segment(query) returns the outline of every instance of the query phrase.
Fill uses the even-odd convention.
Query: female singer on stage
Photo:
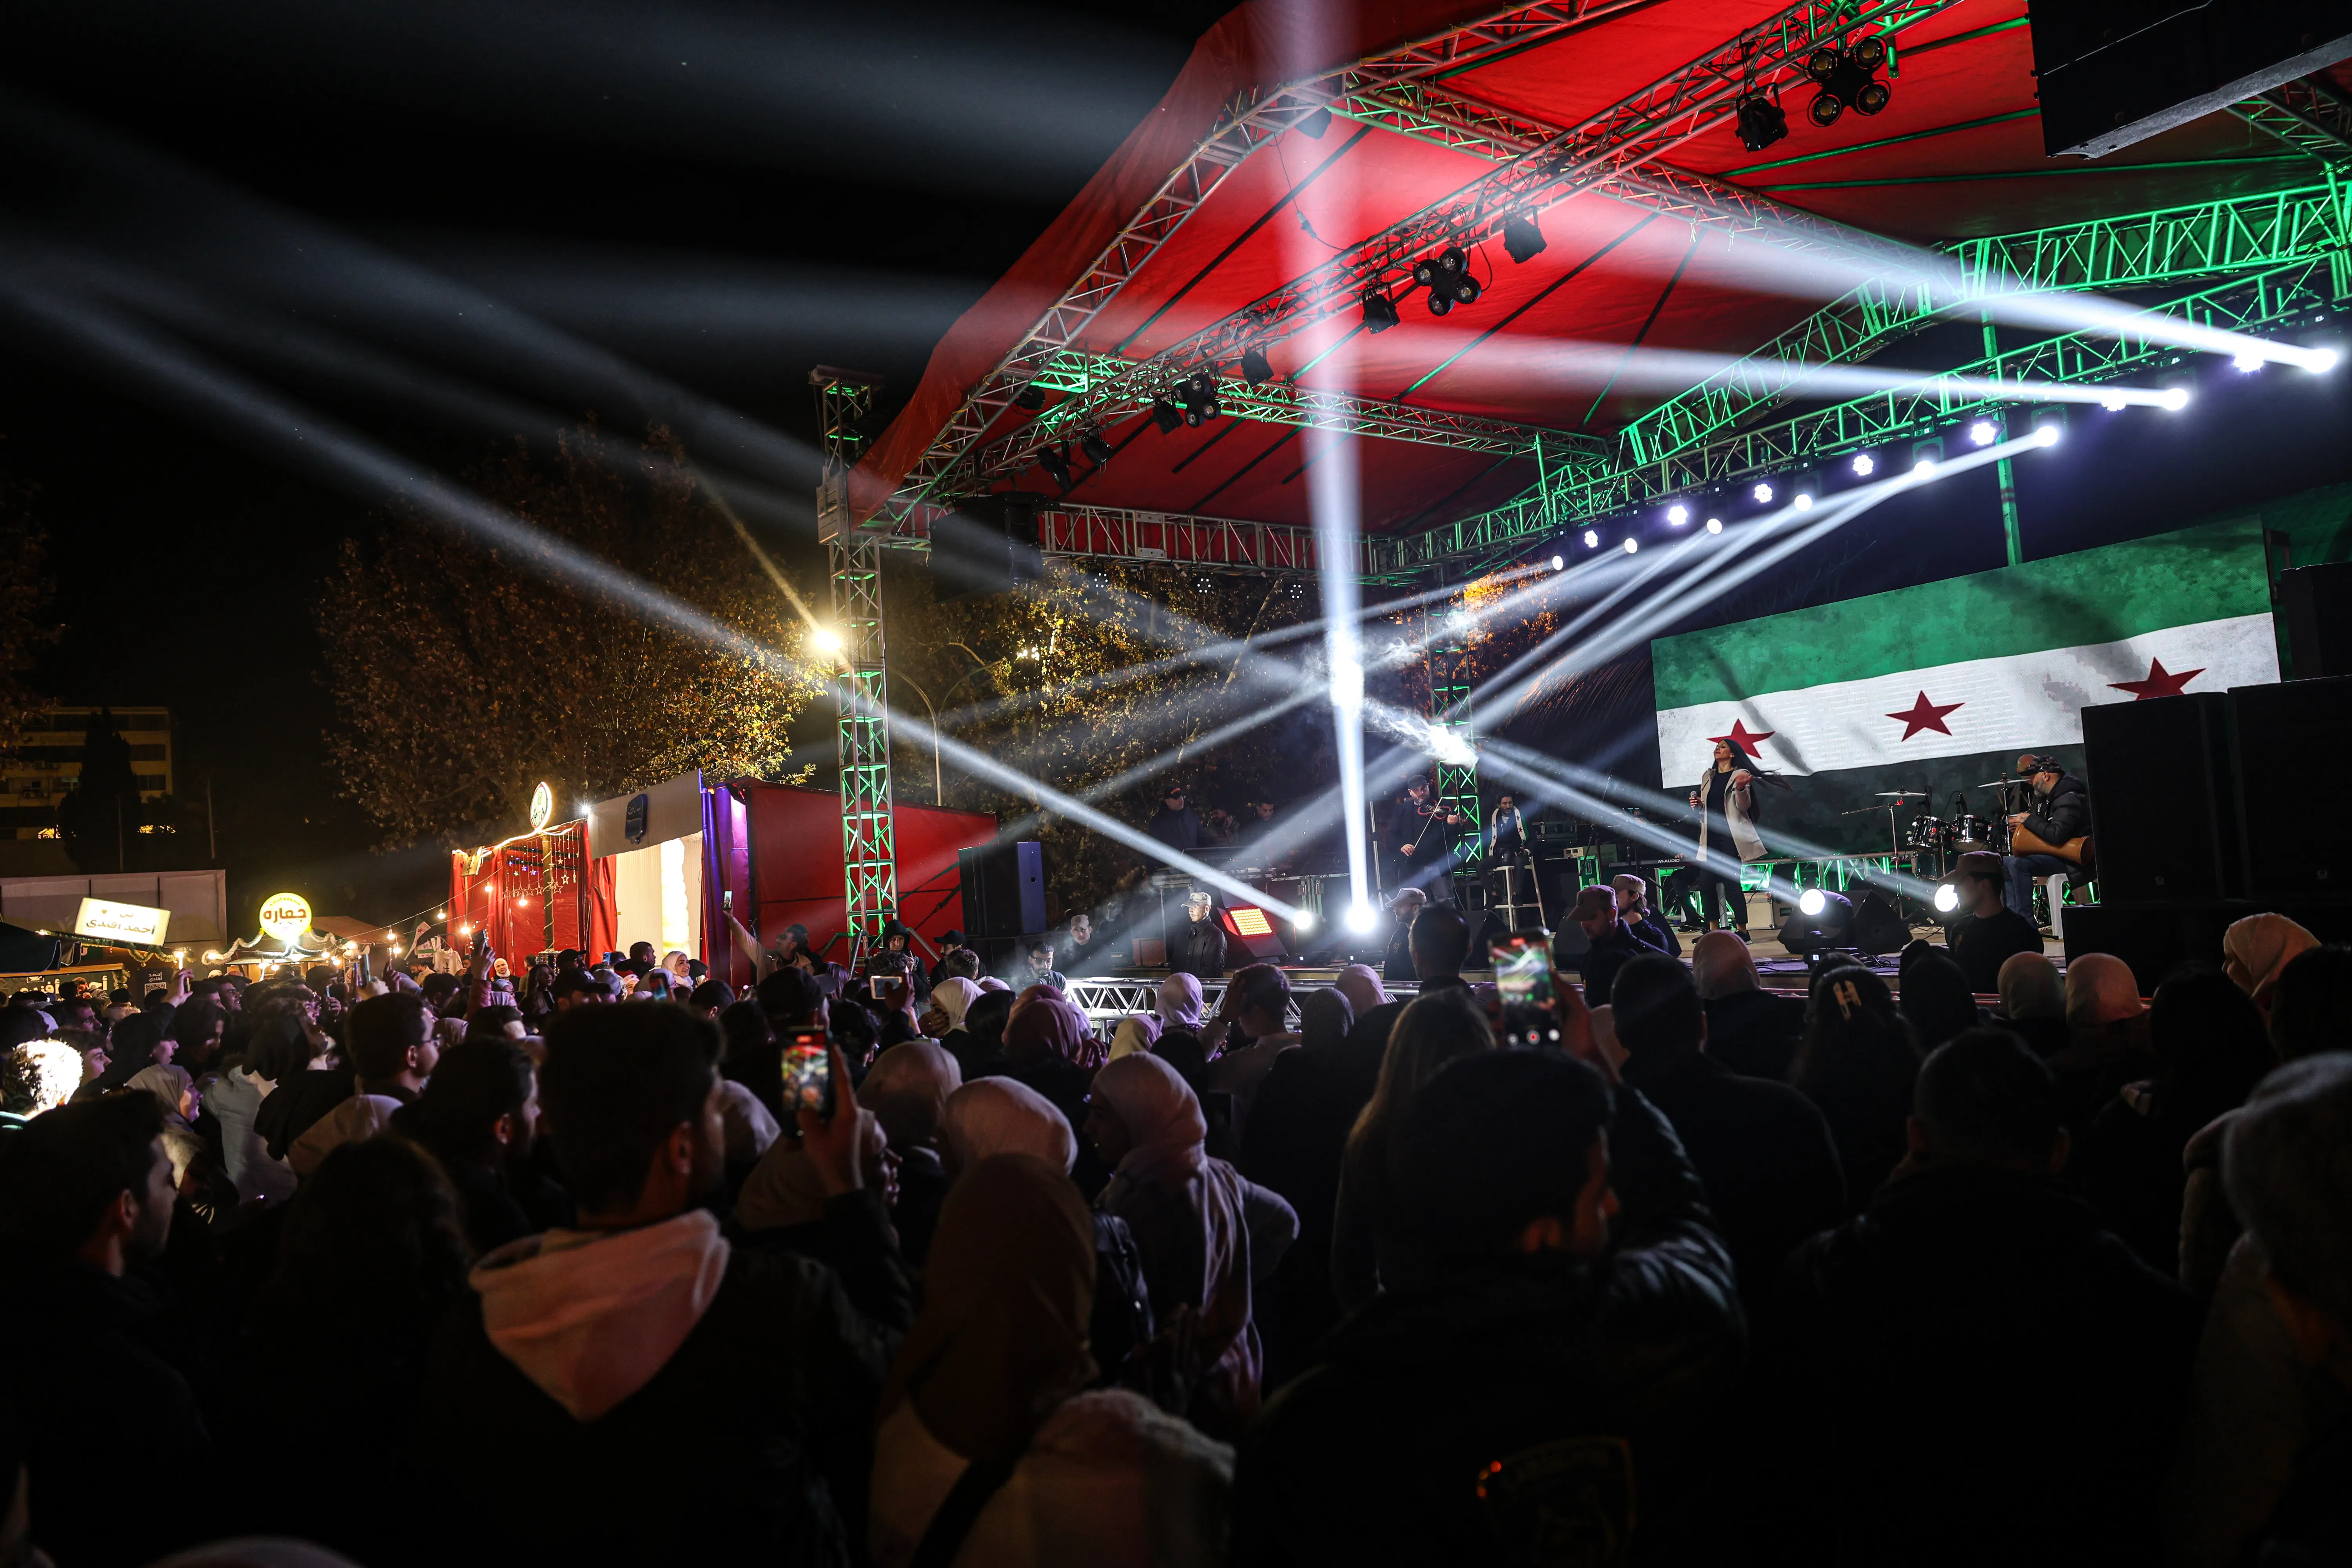
[[[1742,763],[1741,754],[1727,742],[1716,742],[1713,763],[1688,799],[1700,816],[1696,879],[1707,929],[1720,929],[1716,912],[1718,900],[1725,906],[1727,927],[1746,936],[1746,904],[1739,879],[1740,865],[1764,858],[1766,850],[1756,826],[1759,812],[1754,790],[1755,775]]]

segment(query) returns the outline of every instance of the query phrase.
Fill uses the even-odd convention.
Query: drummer
[[[2016,771],[2032,778],[2030,809],[2011,814],[2006,819],[2012,832],[2021,826],[2048,844],[2063,846],[2091,832],[2091,816],[2086,786],[2081,779],[2064,772],[2056,758],[2039,753],[2020,756]],[[2001,861],[2006,879],[2005,901],[2009,907],[2030,921],[2033,919],[2032,889],[2038,877],[2076,869],[2074,863],[2049,853],[2005,854]]]

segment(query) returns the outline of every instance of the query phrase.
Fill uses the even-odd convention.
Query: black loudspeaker
[[[2045,152],[2095,158],[2325,68],[2352,53],[2352,16],[2338,0],[2235,0],[2225,5],[2182,0],[2162,5],[2145,0],[2032,0],[2029,8]]]
[[[2290,568],[2278,574],[2279,613],[2286,632],[2289,679],[2296,680],[2352,675],[2352,562]]]
[[[2352,891],[2352,676],[2231,689],[2248,896],[2260,900]]]
[[[1037,841],[1001,841],[958,852],[962,928],[969,936],[1008,940],[1045,930],[1042,847]]]
[[[2213,900],[2241,893],[2238,795],[2230,741],[2231,698],[2215,691],[2087,707],[2083,711],[2085,781],[2091,802],[2095,868],[2102,902],[2168,899]]]
[[[1044,571],[1036,513],[1047,504],[1045,497],[1015,490],[969,497],[954,511],[936,517],[929,529],[931,563],[940,603],[993,595],[1040,581]]]

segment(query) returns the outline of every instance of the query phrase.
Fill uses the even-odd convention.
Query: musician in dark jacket
[[[2049,845],[2061,846],[2089,834],[2091,818],[2086,786],[2081,779],[2063,772],[2056,759],[2042,754],[2020,757],[2018,770],[2032,774],[2031,809],[2008,816],[2012,836],[2021,827]],[[2036,878],[2076,868],[2076,863],[2052,854],[2039,852],[2004,855],[2003,865],[2007,880],[2006,901],[2011,909],[2031,921],[2034,912],[2031,896]]]
[[[1454,866],[1454,832],[1470,820],[1449,803],[1435,798],[1427,777],[1417,777],[1409,782],[1407,793],[1393,806],[1386,841],[1396,861],[1398,885],[1425,886]]]
[[[1204,889],[1195,888],[1188,896],[1185,907],[1186,923],[1178,929],[1170,945],[1169,958],[1171,970],[1191,973],[1203,980],[1221,980],[1226,970],[1228,954],[1225,933],[1215,917],[1213,898]]]

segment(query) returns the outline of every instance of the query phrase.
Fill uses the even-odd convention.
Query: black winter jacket
[[[2091,813],[2084,781],[2070,773],[2063,773],[2048,798],[2036,796],[2023,825],[2044,840],[2054,845],[2063,845],[2091,831]]]
[[[1665,1121],[1635,1091],[1622,1089],[1610,1137],[1613,1184],[1623,1205],[1622,1240],[1600,1260],[1586,1263],[1559,1253],[1503,1258],[1445,1275],[1429,1289],[1383,1295],[1338,1326],[1316,1366],[1276,1395],[1242,1441],[1235,1471],[1234,1562],[1244,1568],[1288,1563],[1490,1564],[1560,1561],[1658,1563],[1703,1557],[1692,1539],[1707,1447],[1738,1372],[1745,1331],[1728,1255],[1704,1203],[1700,1184]]]

